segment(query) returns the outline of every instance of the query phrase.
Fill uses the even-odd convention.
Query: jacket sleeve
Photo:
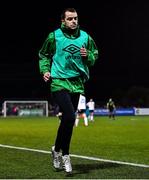
[[[55,52],[55,37],[53,32],[51,32],[48,36],[43,44],[41,49],[39,51],[39,69],[41,74],[44,74],[46,72],[50,72],[50,69],[52,61],[52,57]]]
[[[99,52],[95,43],[95,42],[91,36],[89,36],[87,48],[88,57],[87,58],[87,62],[86,62],[88,66],[93,66],[98,58],[99,56]]]

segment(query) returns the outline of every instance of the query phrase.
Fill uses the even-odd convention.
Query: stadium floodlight
[[[48,101],[14,101],[16,100],[12,101],[9,100],[5,101],[4,100],[3,107],[3,111],[4,117],[11,116],[47,116],[48,118]]]

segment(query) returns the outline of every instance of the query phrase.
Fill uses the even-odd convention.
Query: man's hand
[[[83,48],[80,48],[80,53],[82,57],[87,57],[87,51],[85,47],[81,47]]]
[[[44,72],[43,78],[46,83],[50,78],[50,72],[46,72],[45,74]]]

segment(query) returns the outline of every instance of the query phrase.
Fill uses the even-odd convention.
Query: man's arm
[[[91,36],[89,36],[87,48],[87,62],[88,66],[93,66],[94,65],[96,60],[98,59],[99,55],[99,51],[95,43],[95,42]]]
[[[107,103],[106,107],[107,105],[107,109],[109,109],[109,103]]]
[[[53,32],[49,34],[47,38],[43,44],[43,45],[39,52],[39,69],[41,74],[46,74],[44,73],[50,72],[51,65],[52,61],[52,57],[55,52],[55,37]]]

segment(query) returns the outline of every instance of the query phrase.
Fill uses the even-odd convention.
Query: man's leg
[[[69,154],[69,150],[70,142],[72,134],[73,128],[75,121],[75,113],[79,97],[79,94],[78,94],[71,96],[69,92],[67,91],[61,90],[63,91],[55,92],[54,91],[53,96],[56,102],[60,107],[62,111],[62,117],[58,131],[55,143],[55,150],[58,151],[62,150],[63,155],[68,154]]]
[[[70,93],[69,93],[66,91],[63,90],[58,92],[53,93],[54,98],[57,103],[60,107],[62,111],[62,117],[58,131],[55,143],[55,151],[58,152],[61,150],[62,150],[62,156],[63,166],[65,170],[67,173],[71,173],[72,172],[72,168],[69,154],[69,150],[70,144],[73,128],[75,121],[75,112],[76,110],[79,97],[79,94],[71,97]]]
[[[79,123],[79,114],[77,112],[75,123],[76,128],[77,127]]]
[[[87,126],[88,126],[88,119],[85,113],[83,113],[84,125]]]

